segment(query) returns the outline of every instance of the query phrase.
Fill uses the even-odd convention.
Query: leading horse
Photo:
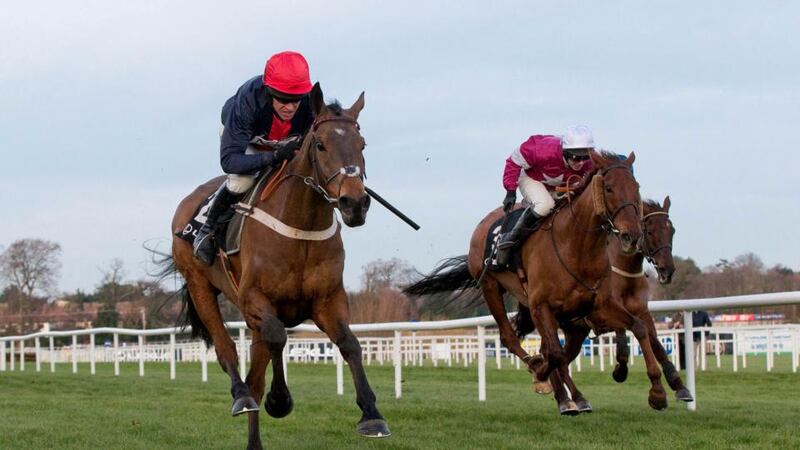
[[[344,109],[336,102],[326,105],[318,82],[309,94],[315,121],[303,140],[300,151],[273,180],[271,194],[260,198],[244,223],[239,254],[230,257],[230,273],[223,267],[221,256],[210,268],[192,256],[192,245],[175,236],[172,247],[172,264],[185,280],[184,298],[188,319],[195,334],[214,344],[220,365],[230,378],[233,416],[249,413],[248,448],[261,448],[258,420],[259,404],[264,394],[266,366],[272,361],[273,379],[264,404],[266,412],[273,417],[284,417],[292,411],[293,403],[283,371],[282,356],[287,339],[286,329],[310,319],[338,346],[351,371],[356,390],[356,402],[363,413],[356,428],[361,436],[382,437],[390,434],[386,421],[376,407],[376,397],[369,384],[362,363],[360,344],[349,328],[348,300],[342,281],[345,254],[339,226],[334,209],[338,209],[345,224],[354,227],[364,225],[370,202],[363,183],[365,142],[357,121],[364,104],[363,92],[350,108]],[[245,383],[238,371],[238,357],[234,343],[225,328],[217,301],[220,292],[237,306],[252,334],[251,365]],[[200,186],[180,203],[172,221],[172,229],[175,233],[186,224],[202,202],[224,182],[224,177],[218,177]],[[259,222],[264,219],[270,227]]]

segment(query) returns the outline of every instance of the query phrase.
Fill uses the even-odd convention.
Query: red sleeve
[[[503,184],[504,188],[508,191],[512,191],[516,190],[518,186],[518,182],[522,168],[513,161],[511,155],[506,161],[505,168],[503,176]]]

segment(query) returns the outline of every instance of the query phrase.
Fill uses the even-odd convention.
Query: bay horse
[[[370,203],[363,181],[365,143],[357,121],[364,104],[363,92],[350,108],[344,109],[336,102],[326,105],[320,85],[316,83],[310,93],[310,100],[315,119],[297,154],[276,177],[271,195],[258,201],[253,211],[272,216],[274,228],[265,227],[255,213],[244,221],[239,254],[230,257],[232,276],[225,270],[219,257],[210,268],[193,256],[192,247],[187,241],[174,236],[171,262],[184,279],[184,302],[193,333],[214,344],[220,366],[231,377],[232,415],[248,413],[248,448],[261,448],[258,420],[259,404],[264,394],[266,366],[272,361],[273,379],[263,407],[270,416],[281,418],[292,412],[293,403],[284,375],[282,356],[287,339],[286,329],[310,319],[337,345],[352,374],[356,391],[356,402],[363,413],[356,428],[358,435],[383,438],[391,433],[376,405],[376,397],[369,384],[362,363],[360,344],[349,328],[348,299],[342,281],[345,253],[334,209],[338,209],[345,224],[354,227],[364,224]],[[217,301],[219,292],[236,305],[252,333],[251,364],[245,383],[238,371],[238,358],[235,346],[225,327]],[[172,221],[172,228],[175,233],[186,224],[202,202],[226,180],[218,177],[200,186],[180,203]]]
[[[547,218],[539,231],[532,234],[521,246],[523,268],[517,273],[506,271],[486,271],[479,287],[490,311],[498,324],[502,342],[513,353],[525,362],[538,381],[551,380],[559,410],[563,414],[577,414],[580,409],[567,393],[563,383],[571,383],[570,390],[578,392],[565,368],[569,360],[558,339],[557,327],[589,316],[595,309],[602,310],[598,326],[632,330],[641,344],[652,386],[649,397],[650,406],[660,409],[665,407],[666,397],[660,382],[660,373],[648,339],[648,329],[641,320],[626,310],[619,299],[612,296],[609,287],[610,266],[607,253],[607,240],[617,240],[626,253],[633,253],[641,234],[641,197],[631,168],[636,156],[632,153],[622,162],[616,154],[591,152],[595,167],[582,184],[589,184],[570,204],[555,211]],[[505,214],[500,207],[486,215],[472,234],[469,255],[447,260],[429,275],[404,290],[412,296],[460,290],[478,286],[477,281],[484,272],[484,251],[488,230]],[[542,336],[542,355],[529,355],[521,346],[507,315],[503,299],[504,292],[509,292],[530,312],[529,317]],[[591,408],[579,394],[575,401]]]

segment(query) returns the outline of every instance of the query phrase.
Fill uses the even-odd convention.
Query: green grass
[[[532,393],[528,373],[516,370],[505,361],[504,369],[498,371],[490,357],[487,373],[487,402],[477,402],[477,375],[475,367],[404,367],[403,398],[394,399],[393,368],[373,365],[366,370],[394,436],[380,440],[359,439],[354,430],[359,415],[350,378],[346,373],[344,397],[335,394],[335,366],[290,364],[289,381],[296,407],[288,418],[277,420],[261,414],[261,434],[266,448],[385,448],[389,449],[516,448],[640,448],[657,449],[690,448],[800,448],[800,373],[791,373],[788,356],[780,356],[773,373],[765,374],[763,358],[749,358],[747,370],[731,373],[728,358],[720,371],[710,357],[708,372],[698,374],[698,410],[690,413],[683,404],[671,400],[667,411],[651,411],[646,402],[648,383],[639,357],[626,384],[619,385],[584,360],[584,372],[574,374],[576,382],[595,408],[595,413],[573,417],[559,417],[552,396],[544,397]],[[111,364],[98,365],[97,376],[88,375],[88,364],[80,364],[79,374],[72,374],[70,364],[59,365],[53,375],[46,364],[42,373],[35,373],[33,364],[27,363],[25,372],[0,372],[0,449],[55,449],[78,448],[111,449],[240,449],[246,447],[246,417],[231,418],[228,379],[216,365],[209,367],[209,383],[200,383],[199,364],[178,364],[178,380],[169,381],[167,364],[146,364],[146,377],[139,378],[137,364],[123,364],[121,377],[114,377]]]

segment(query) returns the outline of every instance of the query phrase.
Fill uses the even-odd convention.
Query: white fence
[[[90,374],[95,374],[97,362],[114,362],[114,375],[119,375],[119,362],[138,361],[140,376],[144,376],[145,361],[168,361],[170,365],[170,379],[175,379],[176,363],[184,361],[201,361],[201,381],[207,381],[208,362],[217,358],[199,342],[176,342],[176,337],[189,331],[172,328],[137,330],[113,328],[97,328],[71,331],[44,331],[27,335],[0,338],[0,371],[15,370],[17,353],[19,370],[25,371],[26,343],[33,343],[36,372],[40,371],[43,363],[49,363],[51,371],[55,371],[56,363],[72,362],[72,372],[77,372],[79,362],[90,362]],[[485,401],[486,366],[487,348],[491,349],[498,368],[503,357],[512,357],[501,346],[497,333],[486,334],[486,327],[495,325],[492,316],[444,321],[357,324],[350,327],[359,337],[367,364],[393,363],[395,370],[395,393],[398,398],[402,395],[401,382],[402,366],[421,365],[426,358],[434,364],[462,364],[466,367],[477,360],[478,376],[478,400]],[[686,328],[682,330],[662,330],[659,334],[666,348],[676,350],[671,352],[673,361],[678,364],[680,351],[685,352],[687,387],[696,399],[695,382],[695,346],[692,339],[693,331],[701,331],[700,370],[706,370],[707,352],[710,346],[720,368],[722,347],[729,344],[733,349],[732,368],[737,371],[740,363],[746,368],[748,352],[763,350],[766,360],[766,371],[773,370],[775,353],[791,352],[792,370],[796,373],[800,360],[800,325],[786,325],[763,327],[716,327],[693,330],[690,311],[777,305],[800,304],[800,292],[780,293],[693,300],[651,301],[648,306],[652,312],[661,313],[683,311]],[[343,394],[343,361],[337,349],[325,338],[290,338],[285,349],[284,360],[327,363],[332,360],[337,366],[337,393]],[[612,335],[603,335],[585,345],[590,364],[594,366],[596,356],[601,370],[605,370],[606,356],[609,364],[613,364],[615,347]],[[249,356],[249,346],[243,321],[227,323],[229,329],[238,331],[237,345],[240,356],[240,372],[244,374]],[[475,328],[475,335],[417,335],[416,331],[436,331]],[[56,349],[53,342],[55,337],[72,337],[72,345]],[[298,331],[321,333],[315,325],[302,324],[292,329]],[[111,335],[113,340],[106,345],[96,346],[96,335]],[[137,336],[138,343],[120,345],[118,336]],[[363,333],[393,332],[393,337],[363,337]],[[168,343],[146,343],[146,337],[168,337]],[[89,336],[89,345],[79,346],[77,342],[78,336]],[[677,344],[680,332],[685,336],[685,348],[679,349]],[[633,342],[632,365],[638,352],[637,342]],[[575,369],[581,371],[581,357],[575,361]],[[47,339],[47,349],[42,350],[41,339]],[[696,401],[686,405],[693,411],[696,407]],[[528,342],[529,351],[539,344]]]

